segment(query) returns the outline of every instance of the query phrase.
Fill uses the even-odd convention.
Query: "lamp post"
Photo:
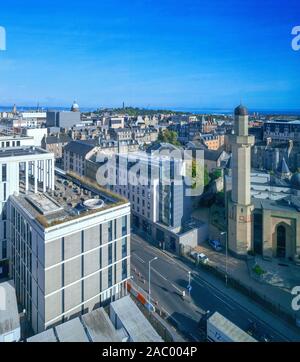
[[[188,285],[189,297],[191,297],[191,271],[188,272],[189,281]]]
[[[225,240],[226,244],[225,249],[225,276],[226,288],[228,285],[228,269],[227,265],[228,257],[228,234],[225,230],[225,232],[222,232],[221,235],[224,236],[225,234]]]
[[[148,300],[149,304],[149,310],[150,312],[151,298],[151,263],[154,261],[158,259],[158,257],[156,257],[154,258],[149,261],[149,294],[148,292],[149,302]]]

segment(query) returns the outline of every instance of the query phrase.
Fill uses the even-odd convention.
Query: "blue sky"
[[[7,52],[0,52],[0,105],[14,104],[33,105],[37,103],[48,106],[64,106],[76,99],[82,107],[120,106],[124,100],[127,105],[150,107],[186,108],[232,108],[241,100],[252,109],[300,109],[300,53],[291,49],[291,29],[300,23],[300,0],[242,0],[113,0],[57,1],[11,0],[2,3],[0,9],[0,26],[5,26],[7,33]]]

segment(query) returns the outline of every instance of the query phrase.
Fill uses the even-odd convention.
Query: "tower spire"
[[[248,135],[248,109],[241,104],[234,110],[234,135],[231,135],[232,155],[231,163],[232,167],[232,187],[231,196],[228,205],[228,236],[229,248],[235,253],[241,255],[246,255],[248,250],[252,249],[252,214],[253,206],[251,203],[251,189],[250,185],[251,163],[251,147],[254,143],[254,137]]]

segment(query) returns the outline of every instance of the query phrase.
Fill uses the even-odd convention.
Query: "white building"
[[[47,137],[47,128],[24,128],[23,130],[22,128],[22,133],[27,136],[33,138],[33,142],[32,146],[39,147],[41,147],[42,141],[44,137]]]
[[[45,193],[32,193],[11,196],[9,204],[11,260],[11,275],[15,282],[17,294],[20,302],[27,312],[28,319],[36,333],[41,332],[51,326],[57,325],[75,317],[89,312],[125,294],[125,282],[129,279],[130,269],[130,205],[128,201],[100,191],[94,186],[66,176],[56,176],[56,191]]]
[[[0,276],[7,274],[8,270],[8,249],[7,242],[9,233],[7,209],[7,202],[11,195],[17,195],[22,192],[37,192],[38,188],[44,192],[48,189],[53,189],[54,185],[54,155],[47,152],[41,149],[33,147],[20,147],[12,148],[4,148],[0,150],[0,238]]]
[[[33,146],[34,144],[34,138],[31,136],[9,133],[2,132],[1,134],[0,132],[0,145],[1,149],[13,147]]]

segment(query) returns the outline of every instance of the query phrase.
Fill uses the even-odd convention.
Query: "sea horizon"
[[[131,106],[127,107],[138,108],[145,110],[161,110],[165,111],[167,110],[175,112],[181,112],[191,114],[224,115],[228,115],[233,114],[233,109],[225,108],[212,108],[214,107],[207,108],[203,107],[199,108],[195,107],[153,107]],[[279,115],[296,116],[300,116],[300,110],[290,109],[261,109],[249,108],[249,114],[258,113],[264,115]],[[47,105],[43,106],[39,106],[39,108],[36,106],[17,106],[17,110],[20,112],[33,111],[46,111],[51,110],[66,111],[70,111],[70,106],[50,106]],[[119,107],[108,106],[106,107],[80,107],[81,112],[94,112],[98,110],[111,109],[115,109]],[[0,106],[0,112],[12,112],[13,106]]]

